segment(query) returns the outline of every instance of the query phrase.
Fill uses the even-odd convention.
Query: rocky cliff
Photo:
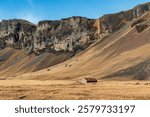
[[[30,48],[31,49],[33,48],[32,45],[34,41],[33,39],[33,35],[36,30],[36,26],[27,21],[23,20],[16,19],[12,20],[2,20],[2,22],[0,22],[0,41],[1,39],[0,48],[2,49],[9,46],[10,47],[12,47],[16,49],[26,49]]]
[[[24,20],[2,20],[2,22],[0,22],[0,34],[1,46],[0,44],[1,49],[2,49],[8,46],[12,47],[16,49],[24,49],[29,51],[29,53],[32,52],[36,54],[40,54],[46,51],[51,52],[58,52],[63,51],[67,52],[68,51],[77,53],[76,52],[81,50],[87,47],[91,43],[92,43],[94,39],[93,35],[94,35],[96,29],[93,26],[95,20],[85,18],[81,17],[72,17],[70,18],[64,19],[56,21],[41,21],[36,25]]]
[[[66,55],[63,59],[59,58],[59,62],[55,61],[55,64],[59,63],[69,58],[79,52],[87,48],[88,47],[97,40],[117,31],[123,27],[130,22],[134,22],[132,26],[136,26],[137,29],[139,33],[144,29],[148,28],[147,27],[146,25],[136,25],[143,21],[136,21],[136,20],[148,11],[150,11],[150,3],[145,3],[147,4],[143,4],[139,5],[132,9],[127,11],[123,11],[115,14],[111,14],[105,15],[97,19],[90,19],[83,17],[72,17],[64,19],[52,21],[51,20],[41,21],[36,25],[24,20],[19,19],[7,20],[2,20],[2,22],[0,22],[0,50],[7,48],[5,47],[10,47],[19,50],[25,50],[28,56],[32,54],[36,55],[40,55],[44,53],[48,53],[55,54],[52,56],[62,55]]]
[[[45,49],[49,51],[67,51],[76,52],[81,50],[85,48],[92,42],[94,42],[91,40],[94,40],[94,36],[93,38],[96,29],[93,27],[95,20],[82,17],[72,17],[70,18],[62,19],[58,21],[42,21],[37,24],[37,28],[35,34],[34,52],[40,49]]]
[[[106,31],[111,32],[112,32],[116,31],[120,29],[127,24],[127,23],[132,21],[135,20],[140,17],[145,13],[148,11],[150,11],[150,3],[145,3],[147,4],[142,4],[135,7],[134,8],[127,11],[123,11],[118,13],[105,15],[100,18],[99,17],[99,21],[101,25],[100,33],[105,33]]]
[[[69,18],[56,21],[41,21],[36,25],[24,20],[15,19],[13,20],[2,20],[2,22],[0,22],[0,50],[2,50],[0,53],[0,71],[5,71],[1,74],[9,73],[12,74],[11,70],[13,69],[13,73],[15,72],[14,69],[16,69],[17,73],[21,72],[22,73],[40,70],[57,64],[62,62],[68,59],[89,46],[89,45],[95,41],[94,37],[93,37],[96,29],[93,25],[95,21],[96,20],[80,17],[73,17]],[[18,54],[17,55],[18,51],[22,50],[22,54]],[[14,53],[10,54],[13,50]],[[23,54],[25,53],[26,55]],[[22,62],[25,61],[27,62]],[[15,67],[18,66],[17,68]],[[6,69],[8,70],[3,70]]]
[[[47,20],[49,21],[41,21],[36,25],[24,20],[16,20],[18,19],[10,20],[2,20],[2,22],[0,22],[0,47],[1,49],[6,47],[9,46],[13,47],[17,49],[25,49],[29,51],[29,53],[32,52],[39,54],[42,52],[47,51],[51,52],[62,51],[70,51],[75,53],[82,50],[86,48],[92,43],[99,38],[107,35],[118,30],[124,26],[130,21],[134,20],[142,15],[146,12],[150,10],[150,3],[146,3],[146,4],[139,5],[134,8],[130,10],[121,12],[114,14],[105,15],[102,17],[98,19],[90,19],[83,17],[72,17],[64,19],[53,21]]]

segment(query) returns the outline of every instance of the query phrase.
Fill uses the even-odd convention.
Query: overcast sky
[[[15,19],[13,18],[21,19],[25,19],[30,21],[31,22],[36,23],[41,20],[54,20],[68,17],[75,16],[81,16],[91,18],[97,18],[105,14],[108,14],[117,12],[125,10],[130,9],[138,4],[149,2],[150,0],[0,0],[0,20],[5,19]]]

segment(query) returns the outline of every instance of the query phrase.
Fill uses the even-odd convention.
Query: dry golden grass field
[[[149,100],[150,98],[150,81],[104,81],[100,81],[96,84],[84,84],[86,85],[79,84],[75,81],[63,80],[64,81],[59,80],[45,81],[22,80],[2,80],[4,81],[0,81],[0,99],[9,99],[7,100],[13,99],[17,100],[19,99],[26,100],[30,99],[43,100],[90,100],[108,100],[106,99],[115,100]]]

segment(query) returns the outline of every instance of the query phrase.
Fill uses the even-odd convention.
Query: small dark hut
[[[79,81],[81,84],[92,83],[97,83],[98,82],[97,79],[93,78],[84,78]]]

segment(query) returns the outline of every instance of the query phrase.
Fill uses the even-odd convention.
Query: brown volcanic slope
[[[57,54],[48,53],[46,52],[38,56],[33,55],[35,54],[28,55],[28,53],[24,50],[17,50],[10,48],[6,48],[2,51],[0,51],[0,72],[1,76],[7,76],[11,75],[15,76],[21,74],[29,72],[31,72],[43,69],[48,67],[49,66],[56,64],[57,62],[61,62],[65,60],[67,58],[69,58],[69,54],[67,55],[68,54],[55,55]]]
[[[95,77],[99,79],[106,79],[111,78],[115,79],[117,78],[122,79],[126,78],[131,79],[149,79],[149,75],[150,67],[149,69],[150,57],[150,36],[149,38],[150,32],[150,13],[148,12],[142,16],[138,19],[127,24],[125,27],[118,31],[100,40],[92,45],[87,49],[71,59],[67,61],[44,70],[39,71],[22,75],[23,76],[18,76],[14,78],[21,79],[37,79],[41,80],[60,79],[58,80],[67,79],[78,79],[86,77]],[[15,77],[8,77],[10,78],[10,79]]]

